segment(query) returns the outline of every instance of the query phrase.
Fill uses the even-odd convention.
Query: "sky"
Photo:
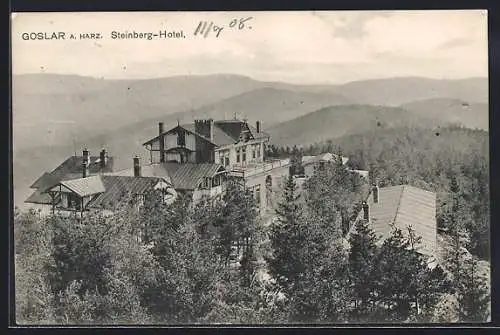
[[[376,78],[412,76],[446,79],[488,76],[487,12],[483,10],[456,10],[452,11],[341,11],[267,12],[149,12],[93,13],[17,13],[12,15],[12,74],[41,73],[72,74],[111,79],[134,78],[150,78],[180,75],[201,75],[221,73],[241,74],[260,80],[308,84],[337,83]],[[111,39],[111,32],[156,32],[161,31],[184,31],[184,39]],[[23,40],[22,33],[41,32],[50,34],[61,31],[66,33],[66,40]],[[193,35],[200,21],[212,22],[223,28],[217,38],[213,30],[206,38]],[[103,38],[96,40],[78,40],[79,33],[100,33]],[[231,20],[249,18],[242,29],[228,26]],[[78,39],[67,39],[72,32]]]

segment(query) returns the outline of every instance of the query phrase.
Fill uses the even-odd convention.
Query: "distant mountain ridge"
[[[131,126],[149,119],[160,119],[176,113],[176,118],[192,119],[198,116],[231,117],[235,111],[238,117],[246,117],[250,120],[260,118],[268,126],[289,120],[327,106],[352,103],[394,106],[430,98],[448,98],[487,103],[488,83],[487,78],[478,78],[454,80],[440,80],[421,78],[399,78],[366,80],[339,85],[298,85],[275,82],[264,82],[238,75],[177,76],[164,78],[129,80],[111,80],[69,75],[43,74],[13,76],[12,83],[14,135],[14,148],[33,147],[33,135],[47,145],[58,145],[80,139],[86,140],[114,129]]]
[[[361,104],[396,106],[415,101],[436,98],[449,98],[460,99],[470,102],[477,102],[488,103],[488,78],[448,79],[434,79],[418,77],[396,77],[398,78],[375,79],[351,82],[338,87],[337,92],[354,101]]]
[[[310,114],[316,111],[342,106],[371,104],[391,106],[396,109],[383,115],[388,118],[388,125],[397,122],[389,120],[389,115],[395,115],[407,108],[416,113],[424,113],[415,101],[435,98],[456,99],[462,101],[487,103],[488,83],[487,78],[477,78],[454,80],[440,80],[421,78],[399,78],[366,80],[339,85],[300,85],[276,82],[257,81],[249,77],[228,74],[201,76],[180,76],[154,79],[112,80],[69,75],[38,74],[34,75],[15,75],[12,79],[14,181],[16,189],[26,187],[36,178],[55,164],[85,146],[94,151],[104,147],[108,148],[111,154],[118,157],[117,166],[129,166],[132,155],[144,155],[143,142],[156,135],[158,121],[164,121],[167,128],[179,122],[192,122],[194,118],[212,117],[216,119],[233,117],[235,112],[238,118],[247,118],[249,122],[261,121],[264,129],[268,129],[281,141],[309,140],[310,133],[315,131],[316,137],[329,136],[328,132],[346,133],[350,131],[357,131],[368,125],[373,126],[373,122],[348,121],[352,118],[347,112],[340,113],[343,119],[332,123],[337,125],[330,130],[324,126],[333,122],[326,120],[322,122],[312,121]],[[411,104],[400,110],[395,106]],[[283,135],[288,127],[291,135]]]

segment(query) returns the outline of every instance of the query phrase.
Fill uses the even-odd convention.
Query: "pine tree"
[[[478,270],[478,262],[473,256],[464,259],[457,285],[457,290],[459,306],[459,317],[462,322],[484,322],[488,320],[489,314],[490,294],[486,280],[479,275]]]
[[[377,298],[378,306],[384,306],[385,320],[390,321],[406,321],[417,318],[421,311],[429,311],[437,301],[439,296],[448,292],[449,286],[442,271],[429,269],[424,256],[414,251],[412,244],[418,243],[418,239],[412,239],[404,236],[402,231],[398,228],[394,228],[391,236],[385,240],[378,254],[374,274],[374,279],[376,287],[375,294]]]
[[[219,240],[218,251],[228,263],[233,253],[234,246],[237,246],[237,253],[238,257],[244,253],[246,249],[251,248],[253,244],[257,242],[256,234],[258,230],[258,214],[255,202],[249,189],[235,181],[230,181],[227,186],[226,192],[224,195],[222,204],[215,213],[218,231]]]
[[[302,272],[305,266],[300,257],[300,253],[303,241],[301,222],[301,205],[298,203],[297,186],[291,174],[287,179],[283,192],[283,196],[276,210],[277,220],[272,224],[270,238],[272,250],[272,256],[267,259],[271,275],[276,279],[280,286],[284,288],[286,292],[290,292],[294,283]]]
[[[355,229],[349,240],[350,245],[349,256],[349,267],[350,281],[352,286],[355,304],[355,317],[360,316],[362,317],[368,313],[372,306],[372,297],[374,292],[373,281],[374,263],[377,250],[375,233],[371,229],[368,222],[364,220],[359,220],[356,224]]]

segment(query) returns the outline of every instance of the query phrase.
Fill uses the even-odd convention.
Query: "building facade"
[[[216,121],[209,119],[207,120],[195,120],[194,123],[179,125],[168,130],[164,130],[164,124],[160,122],[158,126],[158,135],[143,144],[150,153],[150,164],[164,166],[168,169],[188,169],[182,166],[199,165],[212,165],[223,168],[225,172],[220,182],[222,190],[225,178],[236,178],[252,191],[260,210],[266,210],[272,208],[273,196],[281,184],[283,179],[289,175],[290,159],[278,160],[272,160],[265,157],[266,147],[270,139],[269,135],[261,130],[261,123],[257,121],[255,127],[243,120],[222,120]],[[219,180],[208,178],[208,189],[219,184]],[[222,170],[216,170],[222,177]],[[219,191],[209,191],[214,194]]]
[[[91,210],[97,210],[111,213],[121,205],[132,203],[136,206],[141,206],[146,194],[159,190],[163,195],[164,201],[169,202],[175,200],[176,193],[169,179],[159,176],[142,177],[139,158],[132,159],[134,165],[131,175],[114,175],[112,164],[112,158],[107,157],[105,150],[101,151],[100,157],[93,157],[88,150],[84,148],[82,156],[72,156],[65,161],[52,172],[43,174],[32,186],[35,191],[25,202],[40,210],[42,214],[49,214],[55,212],[81,214]]]

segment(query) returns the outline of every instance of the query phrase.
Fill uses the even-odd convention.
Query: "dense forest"
[[[462,228],[469,236],[470,243],[466,248],[483,260],[488,260],[490,255],[489,232],[490,211],[489,206],[489,137],[486,131],[469,129],[455,126],[434,129],[410,128],[378,128],[372,131],[347,136],[324,143],[319,143],[303,148],[269,146],[268,155],[272,157],[304,155],[314,155],[325,152],[339,153],[349,158],[348,166],[354,169],[369,170],[371,181],[383,186],[408,184],[437,193],[437,219],[440,232],[450,235]]]
[[[211,323],[250,324],[381,322],[447,322],[486,321],[489,317],[489,284],[479,272],[480,260],[488,257],[488,146],[486,133],[458,128],[448,128],[435,131],[412,129],[383,129],[301,149],[270,148],[269,155],[291,155],[294,160],[301,155],[335,150],[351,158],[352,167],[370,169],[372,179],[383,185],[409,183],[438,192],[440,201],[438,217],[440,226],[451,242],[442,265],[430,269],[422,255],[414,251],[418,236],[409,239],[397,229],[380,245],[375,243],[375,237],[366,221],[354,220],[367,186],[357,174],[349,173],[339,161],[326,169],[317,171],[300,189],[292,176],[284,180],[274,221],[263,225],[252,194],[237,182],[230,181],[224,197],[217,201],[203,201],[195,205],[181,197],[170,205],[163,203],[158,194],[149,194],[141,210],[125,205],[112,215],[87,213],[82,218],[57,214],[46,217],[35,211],[16,212],[14,222],[16,262],[15,276],[16,318],[19,324],[204,324]],[[356,231],[345,240],[345,223],[355,223]]]

